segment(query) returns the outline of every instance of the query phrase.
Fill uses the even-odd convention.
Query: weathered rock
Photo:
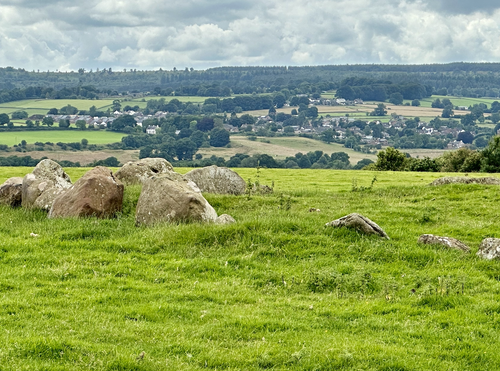
[[[223,225],[232,224],[236,223],[236,220],[231,216],[227,214],[222,214],[215,220],[215,224]]]
[[[481,243],[478,250],[477,255],[478,256],[484,259],[491,260],[500,258],[500,239],[496,238],[485,238]]]
[[[0,204],[1,204],[13,207],[17,207],[21,205],[22,199],[22,189],[23,177],[14,177],[6,180],[0,187]]]
[[[124,186],[113,174],[111,170],[105,167],[98,166],[88,172],[63,194],[58,196],[54,201],[51,209],[49,213],[49,218],[66,217],[86,217],[109,218],[113,217],[122,210]]]
[[[218,194],[227,194],[240,195],[245,193],[246,187],[246,183],[237,173],[230,169],[225,167],[218,167],[214,165],[208,167],[195,169],[183,175],[185,179],[193,181],[199,188],[203,192]]]
[[[56,197],[72,186],[70,177],[66,174],[61,166],[52,160],[46,159],[38,163],[32,173],[28,174],[23,178],[22,191],[22,206],[26,208],[37,208],[49,211]]]
[[[136,225],[151,225],[163,222],[214,222],[217,218],[217,213],[204,197],[200,193],[193,190],[190,186],[187,181],[176,181],[169,178],[168,175],[161,175],[144,180],[142,191],[138,201],[136,212]]]
[[[175,173],[171,164],[166,160],[162,158],[145,158],[137,161],[128,162],[119,169],[115,174],[116,178],[126,185],[141,184],[147,179],[158,175],[174,173],[170,175],[175,178],[177,174],[179,179],[183,178],[180,174]]]
[[[424,234],[419,237],[418,242],[424,244],[435,244],[444,246],[453,249],[460,250],[465,252],[470,253],[470,248],[466,245],[460,241],[454,238],[437,236],[430,234]]]
[[[375,223],[369,219],[360,214],[356,213],[353,213],[333,221],[326,224],[326,226],[337,227],[337,228],[344,227],[353,228],[363,233],[368,234],[375,234],[387,239],[389,238],[385,231],[379,226]]]
[[[430,184],[431,186],[435,186],[449,184],[474,184],[495,185],[500,185],[500,178],[488,177],[481,177],[477,178],[471,177],[444,177],[437,179]]]

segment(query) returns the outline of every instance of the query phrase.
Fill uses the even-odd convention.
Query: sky
[[[201,69],[222,66],[288,66],[379,63],[388,64],[409,64],[463,62],[500,62],[500,1],[494,0],[285,0],[0,0],[0,65],[31,70],[69,71],[83,68],[87,70],[100,68],[152,70],[162,68],[167,70],[188,68]]]

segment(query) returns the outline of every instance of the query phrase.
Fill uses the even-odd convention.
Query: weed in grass
[[[371,186],[366,187],[362,186],[358,186],[357,179],[358,178],[353,178],[352,180],[352,184],[351,191],[354,192],[361,192],[369,190],[372,190],[375,182],[377,182],[377,176],[375,175],[372,179],[370,185]]]

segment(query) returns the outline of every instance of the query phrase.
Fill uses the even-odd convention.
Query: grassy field
[[[268,154],[279,159],[284,159],[285,157],[292,156],[299,152],[305,153],[312,151],[320,150],[326,153],[330,154],[334,152],[346,152],[350,157],[350,163],[355,164],[360,160],[366,158],[375,160],[377,155],[370,155],[354,151],[336,143],[328,144],[318,140],[298,137],[260,138],[255,141],[250,141],[248,137],[236,136],[231,136],[231,148],[200,148],[199,151],[205,158],[214,155],[230,159],[228,158],[238,153],[242,153],[250,155],[257,154]]]
[[[1,207],[0,242],[0,365],[2,370],[243,370],[500,370],[500,356],[496,350],[500,342],[500,261],[482,261],[474,254],[483,237],[497,237],[499,189],[490,185],[427,187],[431,180],[444,174],[422,173],[384,173],[318,170],[238,169],[242,176],[268,184],[275,182],[275,194],[267,196],[206,196],[219,214],[230,213],[239,223],[228,226],[202,225],[162,225],[151,228],[134,227],[134,207],[140,188],[127,187],[123,214],[115,220],[48,220],[44,213]],[[325,223],[352,212],[361,212],[382,226],[391,237],[390,241],[364,236],[350,230],[324,228]],[[472,255],[435,246],[418,245],[417,238],[423,233],[453,236],[472,246]],[[27,168],[1,168],[0,180],[32,171]],[[351,192],[354,178],[359,186],[368,186],[376,175],[373,189]],[[86,169],[67,169],[75,181]],[[322,212],[308,213],[310,207],[320,208]]]
[[[438,99],[442,100],[447,98],[452,102],[454,106],[464,106],[468,107],[475,104],[483,103],[490,107],[492,102],[500,100],[497,98],[468,98],[464,97],[446,96],[433,95],[432,97],[423,99],[421,101],[421,107],[431,107],[432,102]],[[412,101],[407,101],[410,102]]]
[[[0,113],[5,113],[10,114],[17,111],[26,111],[29,115],[38,114],[46,114],[51,108],[55,108],[59,109],[69,104],[81,110],[87,110],[92,106],[96,106],[97,110],[106,109],[112,104],[113,100],[92,100],[70,99],[34,99],[30,100],[26,100],[4,103],[0,104]]]
[[[104,150],[91,151],[85,150],[81,151],[57,150],[35,151],[28,151],[20,153],[18,152],[0,152],[0,157],[17,156],[29,156],[36,159],[44,157],[57,161],[61,161],[65,160],[75,162],[79,162],[82,166],[93,163],[95,161],[104,160],[110,157],[116,157],[121,164],[124,164],[129,161],[134,161],[139,159],[139,150],[109,150]]]
[[[53,130],[49,131],[24,131],[2,132],[0,136],[0,144],[5,144],[11,146],[15,144],[19,144],[22,140],[26,140],[30,144],[37,142],[54,142],[52,143],[62,142],[66,143],[71,142],[79,142],[84,138],[88,140],[90,144],[106,144],[116,142],[120,142],[124,134],[106,131],[98,131],[88,130],[82,131],[78,130]]]

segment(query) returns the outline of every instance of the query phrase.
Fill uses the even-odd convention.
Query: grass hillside
[[[500,370],[500,356],[496,350],[500,343],[500,261],[482,261],[474,255],[483,237],[498,237],[499,187],[476,185],[451,185],[433,188],[426,184],[444,174],[265,169],[238,169],[243,178],[275,185],[274,195],[205,196],[218,212],[231,214],[239,223],[228,226],[202,225],[161,225],[151,228],[135,228],[133,214],[140,187],[127,187],[123,214],[115,220],[47,220],[45,213],[0,207],[0,370],[263,370]],[[323,224],[352,212],[362,213],[384,228],[392,240],[382,240],[345,229],[326,228]],[[470,255],[441,247],[416,244],[419,234],[428,233],[456,237],[473,248]],[[27,168],[1,168],[0,181],[32,171]],[[67,169],[74,182],[86,169]],[[310,207],[319,208],[321,212],[309,212]],[[368,189],[374,177],[378,180]]]

